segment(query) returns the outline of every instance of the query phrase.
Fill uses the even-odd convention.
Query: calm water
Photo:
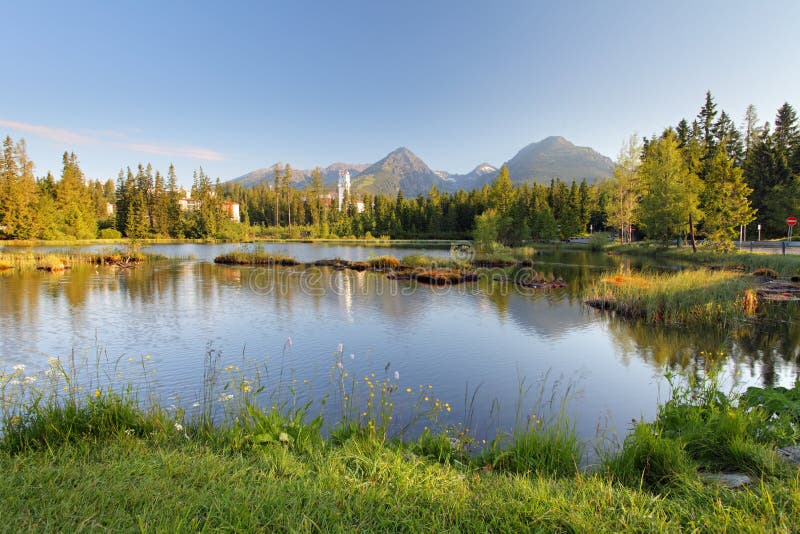
[[[337,344],[343,345],[345,371],[360,380],[373,373],[379,378],[398,372],[401,390],[394,394],[398,421],[405,417],[418,397],[404,389],[433,386],[432,394],[453,406],[443,421],[454,424],[464,421],[465,394],[478,388],[472,425],[480,435],[493,435],[498,426],[507,429],[513,422],[520,389],[524,391],[521,414],[531,413],[541,392],[559,399],[569,388],[568,410],[582,437],[592,439],[600,427],[610,434],[625,435],[633,418],[654,416],[656,403],[668,394],[663,372],[669,368],[685,374],[699,373],[711,358],[721,369],[727,386],[792,385],[797,378],[800,341],[797,308],[776,308],[772,321],[723,333],[657,329],[615,320],[585,307],[579,298],[582,287],[606,271],[631,267],[618,257],[572,252],[537,256],[535,269],[563,277],[570,285],[564,290],[521,292],[487,277],[480,282],[446,289],[389,280],[380,273],[291,268],[270,269],[213,265],[213,256],[240,245],[163,245],[148,248],[172,258],[131,269],[80,267],[60,275],[35,272],[0,275],[0,368],[24,363],[29,371],[46,368],[48,356],[94,359],[99,346],[117,368],[104,380],[144,381],[141,362],[146,355],[147,384],[164,398],[189,406],[201,396],[204,359],[209,346],[222,352],[221,366],[239,366],[242,373],[266,367],[265,382],[288,384],[294,375],[300,395],[319,399],[330,389]],[[286,244],[264,247],[308,261],[323,258],[363,259],[387,253],[402,257],[423,250]],[[427,254],[447,255],[449,250],[423,251]]]

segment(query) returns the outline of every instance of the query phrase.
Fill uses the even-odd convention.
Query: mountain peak
[[[531,143],[520,150],[506,165],[513,180],[518,181],[532,180],[544,182],[556,177],[568,180],[574,179],[578,180],[585,179],[592,181],[604,177],[610,176],[613,168],[613,162],[608,158],[590,148],[577,146],[562,136],[550,136],[538,142]]]

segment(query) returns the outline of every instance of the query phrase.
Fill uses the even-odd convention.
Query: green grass
[[[403,257],[400,262],[402,266],[414,269],[420,268],[425,269],[437,268],[446,269],[464,269],[469,267],[468,262],[447,257],[438,257],[419,254],[412,254]]]
[[[588,304],[603,309],[608,309],[628,318],[644,319],[648,323],[681,325],[698,324],[726,327],[754,314],[758,306],[758,299],[754,290],[754,280],[749,276],[733,272],[698,269],[666,274],[655,274],[639,273],[635,275],[616,275],[601,279],[585,290],[584,297]]]
[[[294,258],[287,255],[261,252],[257,251],[252,252],[242,251],[232,251],[215,257],[214,262],[220,264],[243,265],[281,265],[290,266],[297,265],[300,263]]]
[[[31,270],[36,269],[53,272],[62,271],[78,264],[111,265],[121,265],[128,266],[143,262],[149,259],[159,259],[163,256],[145,254],[135,251],[114,250],[110,252],[91,253],[87,252],[46,252],[17,251],[0,253],[0,270]]]
[[[374,531],[684,531],[689,530],[745,532],[790,531],[800,522],[800,486],[797,472],[778,462],[769,435],[761,431],[773,416],[756,401],[739,408],[736,398],[720,394],[713,380],[675,388],[653,423],[639,423],[620,451],[610,454],[599,470],[590,474],[577,466],[581,446],[562,410],[549,422],[533,416],[500,447],[501,439],[478,455],[470,454],[464,435],[457,440],[446,430],[427,431],[409,442],[391,438],[386,432],[387,403],[336,424],[327,439],[321,434],[322,418],[310,416],[308,405],[278,402],[262,407],[252,401],[256,384],[236,377],[223,386],[221,376],[208,373],[204,399],[213,399],[218,392],[235,392],[237,408],[215,425],[205,418],[187,419],[184,411],[162,409],[152,402],[142,403],[130,389],[122,392],[98,388],[81,391],[76,372],[53,360],[50,372],[30,381],[21,367],[0,376],[2,423],[0,430],[0,530],[73,531],[85,529],[179,531],[189,530]],[[760,477],[753,486],[735,491],[700,481],[698,471],[733,465]],[[346,370],[339,368],[340,394],[356,395],[345,380]],[[390,378],[370,385],[369,391],[392,391]],[[362,407],[344,404],[345,413],[360,412]],[[420,400],[427,396],[429,389],[420,388]],[[730,424],[730,418],[742,418],[743,423]],[[217,363],[210,351],[206,363]],[[339,350],[335,362],[344,361]]]
[[[772,269],[782,276],[788,276],[800,274],[800,255],[788,255],[741,252],[721,253],[699,247],[698,253],[693,253],[689,247],[675,248],[666,248],[654,246],[634,245],[615,245],[609,247],[617,254],[653,256],[677,261],[723,269],[741,270],[745,272],[751,273],[759,269]]]

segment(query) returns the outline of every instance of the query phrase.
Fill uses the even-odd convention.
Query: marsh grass
[[[465,269],[469,267],[469,263],[462,260],[453,258],[428,256],[420,254],[412,254],[402,257],[401,262],[402,266],[414,269],[415,268],[430,269],[434,268],[447,269]]]
[[[148,260],[162,259],[164,256],[143,254],[137,250],[123,250],[118,249],[109,251],[93,253],[87,252],[49,252],[45,253],[25,251],[19,252],[8,252],[0,253],[0,270],[31,270],[36,269],[51,272],[57,272],[65,270],[79,264],[102,265],[132,266]]]
[[[732,270],[739,270],[750,273],[760,269],[771,269],[781,276],[790,276],[800,274],[800,255],[787,255],[741,252],[721,253],[701,248],[696,253],[692,253],[690,248],[668,248],[632,245],[619,245],[610,247],[617,254],[651,256],[705,266],[710,268]]]
[[[215,257],[214,262],[219,264],[240,265],[275,265],[290,266],[299,265],[299,261],[292,257],[287,255],[254,251],[232,251]]]
[[[751,277],[738,273],[700,269],[664,274],[639,273],[630,275],[619,274],[600,279],[585,291],[584,298],[588,304],[594,307],[611,310],[626,318],[641,319],[649,323],[681,325],[698,324],[726,327],[755,314],[758,307],[758,299],[753,288],[755,283]]]

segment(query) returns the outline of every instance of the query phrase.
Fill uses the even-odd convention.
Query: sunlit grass
[[[0,373],[0,497],[0,513],[8,530],[146,529],[172,531],[192,530],[525,531],[682,531],[686,530],[789,531],[800,522],[798,477],[774,455],[771,434],[763,432],[775,417],[755,404],[739,408],[736,398],[720,394],[713,380],[675,388],[653,423],[639,422],[620,451],[612,452],[598,471],[589,474],[578,465],[582,447],[565,413],[566,392],[561,402],[553,391],[556,413],[547,418],[538,405],[528,410],[520,400],[516,427],[486,447],[471,448],[469,434],[435,424],[439,415],[450,412],[450,404],[436,397],[431,384],[409,384],[388,365],[380,372],[355,375],[355,359],[339,346],[331,353],[328,391],[319,392],[337,415],[327,422],[297,395],[303,387],[284,364],[274,371],[285,381],[265,391],[261,373],[246,377],[243,365],[225,362],[218,351],[208,350],[202,398],[194,416],[180,407],[162,408],[148,392],[105,385],[90,364],[50,360],[48,369],[32,374],[19,364]],[[700,481],[699,470],[740,467],[758,478],[752,486],[734,491]],[[148,376],[155,370],[149,355],[106,364]],[[399,415],[393,406],[402,397],[411,399],[413,417]],[[417,436],[406,434],[416,418],[427,426]],[[286,341],[282,361],[291,354],[291,340]]]
[[[108,265],[129,266],[144,262],[149,258],[154,259],[162,258],[157,255],[147,255],[135,250],[116,250],[105,252],[33,252],[24,250],[0,253],[0,270],[17,270],[22,271],[35,269],[52,272],[62,271],[79,264]]]
[[[599,280],[587,289],[584,296],[588,303],[595,307],[612,310],[624,317],[642,319],[650,323],[685,325],[698,323],[719,326],[724,326],[752,315],[757,311],[758,303],[752,278],[739,273],[701,269],[680,271],[676,273],[658,274],[643,273],[608,276]]]
[[[243,265],[280,265],[289,266],[298,265],[299,261],[292,257],[287,255],[254,251],[232,251],[215,257],[214,262],[220,264]]]

